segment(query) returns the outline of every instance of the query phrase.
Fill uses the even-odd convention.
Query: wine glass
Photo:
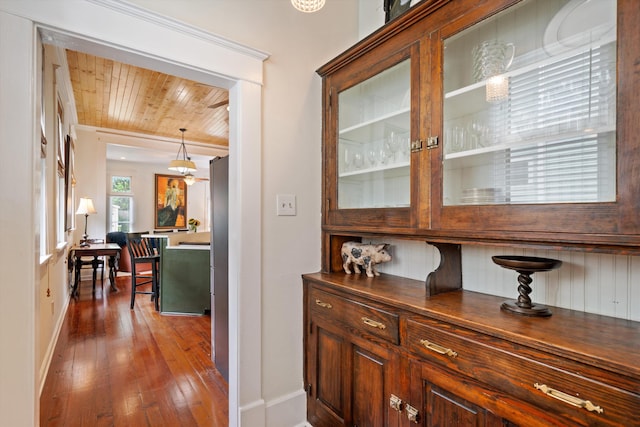
[[[352,150],[351,150],[347,147],[345,147],[343,151],[342,158],[340,163],[342,164],[342,170],[343,172],[347,172],[351,169],[351,165],[353,161],[353,155]]]
[[[387,150],[385,148],[381,148],[379,152],[379,160],[380,164],[384,165],[388,163],[389,159],[389,155]]]
[[[361,151],[356,151],[353,156],[353,160],[354,166],[357,169],[361,169],[364,165],[364,157]]]
[[[411,154],[411,139],[408,133],[403,138],[402,144],[401,146],[402,152],[405,158],[405,160],[410,160]]]
[[[371,167],[375,167],[377,163],[378,159],[378,155],[377,151],[373,148],[371,148],[367,150],[367,159],[370,166]]]
[[[391,132],[387,141],[387,147],[391,154],[392,160],[394,163],[397,161],[396,157],[396,153],[400,150],[402,138],[395,132]]]

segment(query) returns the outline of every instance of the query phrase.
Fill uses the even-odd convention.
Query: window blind
[[[510,94],[506,110],[505,124],[506,142],[527,142],[523,144],[509,144],[513,147],[494,154],[495,176],[503,176],[508,200],[512,203],[602,202],[615,200],[615,43],[609,43],[512,77],[510,83]]]
[[[505,186],[508,190],[507,199],[512,203],[551,203],[574,202],[595,202],[609,200],[616,194],[612,173],[615,169],[614,159],[615,145],[611,136],[604,137],[594,134],[582,137],[550,142],[541,142],[533,146],[511,149],[496,154],[495,164],[505,178]]]

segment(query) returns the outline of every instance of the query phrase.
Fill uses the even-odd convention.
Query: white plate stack
[[[504,203],[506,200],[502,189],[498,188],[470,188],[464,190],[461,199],[461,204],[474,204],[478,205],[485,204],[497,204]]]

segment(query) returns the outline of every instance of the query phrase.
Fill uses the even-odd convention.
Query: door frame
[[[156,69],[229,89],[231,110],[229,140],[230,165],[229,178],[229,338],[229,426],[242,425],[243,418],[264,426],[265,403],[262,396],[261,349],[261,307],[261,161],[262,73],[267,54],[130,5],[113,0],[74,2],[73,8],[63,8],[60,2],[7,2],[1,6],[2,33],[11,31],[11,37],[0,37],[0,57],[5,66],[0,67],[2,96],[0,109],[10,126],[1,126],[0,138],[5,141],[20,141],[24,143],[3,144],[0,154],[16,160],[10,167],[0,168],[0,176],[6,182],[20,182],[18,190],[24,209],[15,209],[2,222],[23,223],[25,211],[31,216],[36,214],[38,183],[34,182],[39,147],[33,142],[40,125],[36,118],[36,54],[39,34],[48,34],[76,49],[81,46],[94,48],[93,53],[107,57],[106,53],[126,56],[136,61],[154,63]],[[39,385],[37,358],[39,342],[38,319],[38,294],[39,262],[36,258],[36,242],[39,231],[28,227],[15,227],[0,243],[0,253],[14,272],[4,279],[29,285],[12,287],[11,309],[0,311],[0,331],[5,339],[15,340],[17,356],[8,358],[2,369],[4,383],[0,388],[0,410],[6,409],[14,425],[37,425],[39,414]],[[118,28],[129,28],[126,34]],[[160,42],[171,39],[170,44]]]

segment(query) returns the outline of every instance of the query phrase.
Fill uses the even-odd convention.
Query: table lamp
[[[87,227],[88,214],[96,214],[97,212],[94,207],[93,202],[91,198],[80,198],[79,206],[76,212],[77,215],[85,215],[85,224],[83,237],[80,243],[80,247],[85,247],[89,246],[88,240]]]

